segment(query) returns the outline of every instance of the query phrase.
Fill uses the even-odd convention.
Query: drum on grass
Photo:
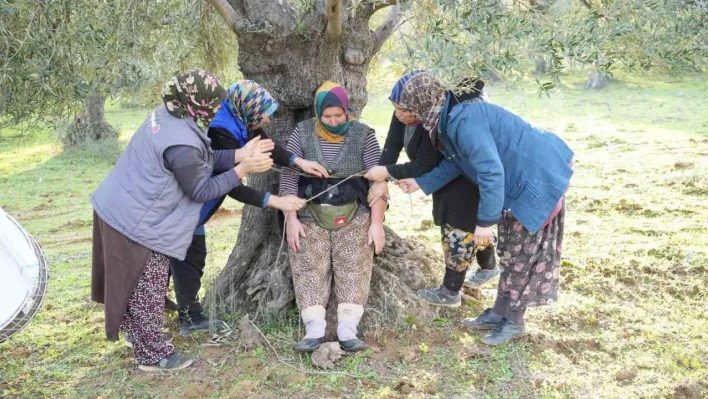
[[[46,293],[48,277],[46,262],[40,247],[32,236],[13,218],[0,207],[0,342],[6,340],[24,328],[36,314],[40,308]]]

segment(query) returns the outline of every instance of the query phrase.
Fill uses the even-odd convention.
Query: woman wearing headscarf
[[[172,78],[162,89],[163,105],[155,108],[133,136],[114,167],[95,191],[91,199],[94,211],[92,279],[92,299],[105,304],[105,326],[108,339],[115,342],[119,329],[127,333],[133,346],[135,360],[140,369],[148,371],[181,369],[190,366],[192,360],[176,353],[173,346],[162,339],[163,311],[168,280],[169,257],[184,259],[204,202],[219,197],[241,185],[240,179],[247,174],[267,171],[273,163],[269,153],[252,154],[235,166],[235,150],[211,151],[210,141],[198,124],[208,125],[226,94],[216,77],[202,70],[192,70]],[[225,172],[212,177],[213,170]]]
[[[476,185],[463,177],[459,176],[433,194],[433,216],[435,224],[441,227],[442,245],[446,267],[442,284],[438,287],[419,289],[416,295],[432,304],[453,307],[461,306],[460,291],[463,285],[478,288],[487,281],[499,274],[499,269],[496,265],[493,246],[482,247],[479,251],[474,246],[473,233],[477,220],[477,209],[479,202],[479,190]],[[379,164],[367,172],[365,176],[368,180],[379,182],[419,177],[433,170],[443,157],[434,147],[427,131],[415,118],[411,112],[400,105],[403,89],[412,77],[425,71],[416,70],[400,78],[393,87],[390,97],[395,109]],[[456,103],[478,98],[482,95],[483,82],[466,79],[457,86],[466,91],[457,95],[450,93]],[[383,194],[379,185],[375,185],[369,194],[370,202],[378,200]],[[475,257],[480,267],[465,280],[465,276]],[[410,161],[403,164],[395,164],[403,148]]]
[[[484,336],[483,342],[495,346],[525,332],[524,317],[526,308],[550,304],[557,300],[565,212],[564,197],[571,177],[573,152],[562,139],[552,133],[532,126],[504,108],[481,101],[468,101],[454,105],[452,96],[446,93],[443,83],[429,73],[422,73],[410,79],[404,88],[401,97],[401,105],[412,112],[429,132],[434,143],[439,143],[444,159],[434,170],[418,178],[399,181],[399,185],[405,192],[412,192],[420,188],[427,194],[437,191],[458,176],[462,175],[479,186],[480,196],[474,239],[476,245],[486,245],[493,240],[493,225],[498,224],[498,250],[502,269],[494,308],[485,310],[478,318],[465,320],[465,325],[474,329],[492,329],[490,333]]]
[[[226,96],[210,124],[207,135],[211,140],[211,147],[215,150],[235,150],[236,163],[252,154],[262,152],[271,152],[274,163],[283,166],[296,166],[306,172],[316,176],[327,177],[327,171],[320,165],[297,156],[267,138],[261,127],[269,123],[272,116],[278,107],[278,103],[267,90],[252,80],[240,80],[229,86]],[[224,324],[218,320],[210,320],[203,315],[203,309],[198,296],[207,255],[204,225],[218,209],[227,195],[223,195],[206,202],[201,210],[199,221],[185,259],[170,258],[170,264],[178,307],[178,319],[181,335],[189,335],[195,332],[206,332]],[[271,207],[285,212],[296,211],[303,207],[306,202],[295,195],[279,196],[257,190],[251,187],[240,185],[227,194],[240,202],[262,208]]]
[[[354,352],[366,349],[366,344],[357,337],[357,327],[362,316],[368,296],[374,256],[383,250],[385,237],[382,224],[386,205],[382,200],[370,208],[366,199],[370,184],[363,177],[347,178],[375,166],[380,156],[380,148],[373,129],[353,119],[344,88],[332,82],[325,82],[317,91],[315,97],[315,118],[298,123],[288,142],[287,149],[302,158],[318,162],[327,168],[330,179],[307,178],[294,175],[282,175],[280,183],[280,194],[294,194],[309,201],[308,206],[297,212],[286,213],[287,238],[296,299],[306,331],[305,338],[296,344],[295,349],[302,352],[314,351],[324,340],[326,324],[325,317],[333,277],[337,304],[337,334],[342,350]]]

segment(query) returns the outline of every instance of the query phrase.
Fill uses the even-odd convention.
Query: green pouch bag
[[[347,226],[354,217],[358,208],[358,204],[355,199],[353,202],[341,205],[333,205],[315,204],[311,202],[306,205],[320,227],[330,230],[337,230]]]

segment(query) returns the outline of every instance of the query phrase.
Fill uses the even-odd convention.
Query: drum
[[[40,308],[46,293],[48,278],[46,262],[40,247],[32,236],[22,228],[18,222],[0,208],[0,277],[0,331],[0,342],[4,341],[25,327],[35,315]]]

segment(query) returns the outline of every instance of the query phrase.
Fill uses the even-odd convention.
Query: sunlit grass
[[[555,306],[528,311],[528,338],[481,355],[469,355],[479,343],[479,335],[460,328],[460,317],[473,316],[492,302],[494,287],[486,288],[484,301],[466,305],[457,311],[441,310],[439,320],[430,326],[404,326],[382,333],[374,344],[378,349],[344,361],[340,369],[354,376],[308,375],[279,363],[268,347],[244,351],[237,345],[211,349],[201,345],[208,337],[175,340],[179,349],[197,357],[198,365],[174,377],[146,375],[134,370],[131,352],[121,344],[105,341],[102,307],[89,301],[91,216],[90,195],[114,163],[129,136],[142,123],[149,110],[108,105],[108,120],[122,133],[119,143],[101,143],[65,152],[53,142],[50,132],[39,131],[28,141],[7,140],[16,133],[0,131],[0,207],[19,219],[44,247],[52,275],[45,307],[24,331],[0,346],[0,397],[302,397],[404,397],[396,383],[402,376],[413,379],[412,397],[557,398],[663,398],[673,396],[680,383],[689,390],[708,380],[708,294],[708,114],[703,110],[708,84],[703,77],[674,81],[622,76],[602,92],[580,90],[584,75],[566,75],[551,98],[538,97],[533,84],[508,90],[499,84],[487,85],[491,100],[514,111],[532,123],[559,133],[576,152],[575,175],[568,195],[561,299]],[[432,200],[417,193],[410,197],[393,188],[392,205],[385,222],[403,236],[419,239],[438,251],[439,230],[430,226]],[[227,199],[225,213],[208,225],[207,281],[218,273],[234,246],[240,222],[240,204]],[[386,99],[393,77],[373,83],[361,120],[375,127],[382,144],[393,109]],[[309,358],[296,356],[290,347],[300,325],[294,316],[287,325],[263,326],[274,347],[297,368],[310,368]],[[410,347],[416,354],[414,360],[404,361],[396,353]],[[264,359],[264,366],[246,367],[245,359]]]

